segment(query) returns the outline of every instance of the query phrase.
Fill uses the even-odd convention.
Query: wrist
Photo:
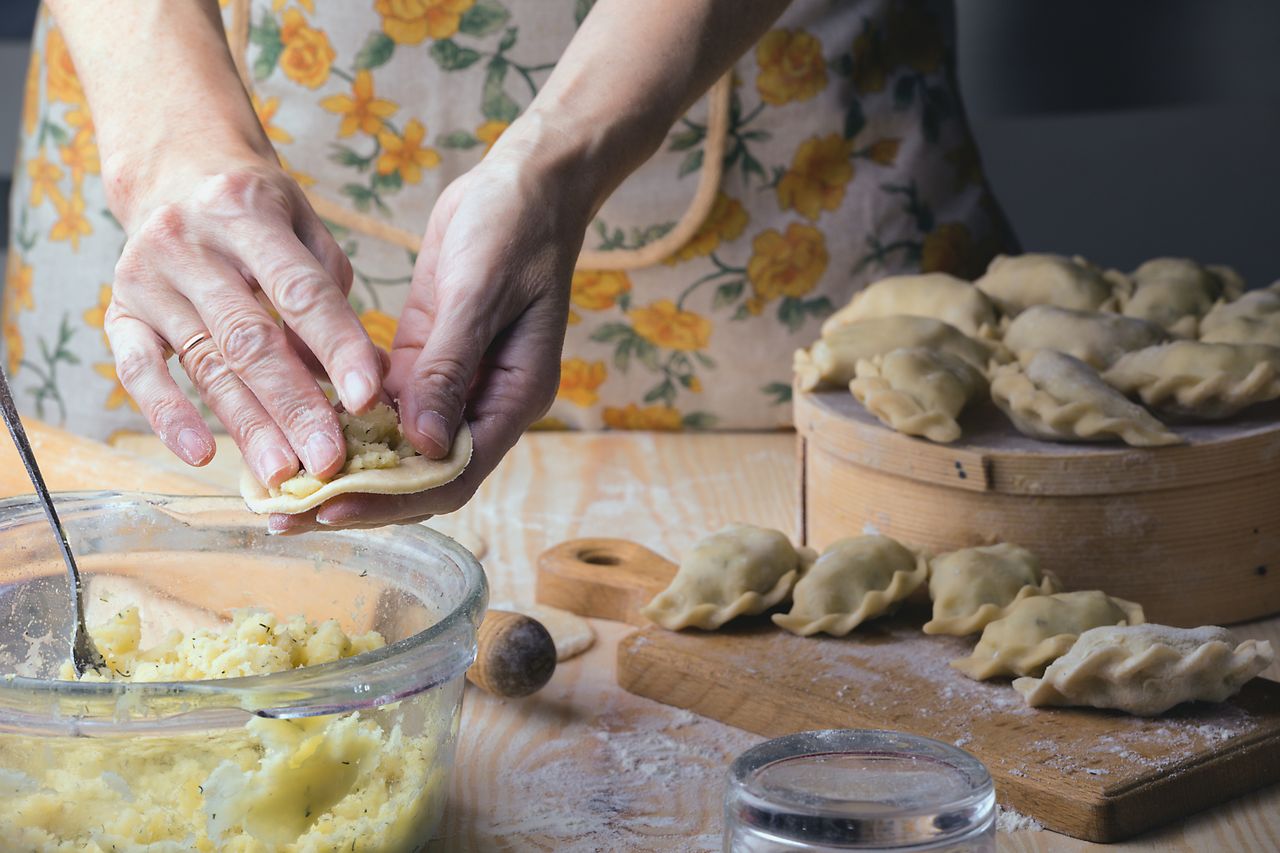
[[[206,178],[240,169],[280,169],[273,150],[261,134],[229,132],[213,133],[200,129],[181,133],[168,129],[163,140],[135,136],[126,144],[118,146],[103,144],[102,173],[108,206],[127,233],[131,234],[139,223],[158,206],[187,198],[193,187]]]

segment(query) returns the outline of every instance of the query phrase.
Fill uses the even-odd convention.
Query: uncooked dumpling
[[[782,532],[743,524],[732,524],[696,543],[680,564],[677,574],[669,586],[640,611],[645,617],[670,630],[696,627],[708,630],[716,629],[737,616],[757,614],[779,603],[787,597],[801,571],[816,555],[809,549],[797,550]]]
[[[1014,603],[1005,616],[988,624],[970,657],[952,661],[950,665],[973,679],[983,680],[998,676],[1040,676],[1047,665],[1065,653],[1083,631],[1100,626],[1142,624],[1144,620],[1141,605],[1111,597],[1097,590],[1030,596]]]
[[[823,322],[822,330],[824,334],[855,321],[897,315],[909,315],[929,317],[946,322],[968,335],[975,336],[988,334],[994,329],[997,319],[995,308],[990,299],[969,282],[944,273],[930,273],[919,275],[892,276],[874,283],[855,295],[849,304]]]
[[[949,324],[935,319],[908,315],[897,315],[852,322],[824,335],[807,350],[796,350],[794,366],[800,388],[807,391],[819,388],[846,388],[856,375],[856,365],[859,360],[871,359],[896,349],[917,347],[946,352],[963,360],[984,373],[991,362],[1005,362],[1009,358],[1001,345],[971,338]]]
[[[1106,274],[1082,259],[1049,254],[1024,254],[1015,256],[1000,255],[992,260],[985,275],[975,282],[976,287],[988,295],[1005,314],[1016,315],[1033,305],[1048,304],[1077,310],[1092,311],[1106,310],[1115,304],[1113,285]]]
[[[1219,299],[1238,296],[1243,284],[1233,270],[1225,267],[1205,267],[1189,259],[1171,258],[1157,258],[1144,263],[1132,273],[1135,289],[1125,301],[1122,312],[1127,316],[1141,318],[1156,323],[1178,337],[1195,338],[1201,318],[1205,316]]]
[[[786,614],[775,614],[771,617],[777,625],[795,634],[806,636],[821,632],[841,637],[868,619],[883,614],[923,584],[927,578],[928,563],[926,554],[914,552],[892,539],[884,536],[860,536],[839,540],[828,547],[798,581],[792,594],[792,610]]]
[[[1028,308],[1011,321],[1003,336],[1003,343],[1013,353],[1019,356],[1040,349],[1055,350],[1072,356],[1099,370],[1107,368],[1125,353],[1164,342],[1170,337],[1163,328],[1145,320],[1108,313],[1081,311],[1049,305],[1039,305]]]
[[[1193,341],[1178,341],[1125,354],[1103,376],[1105,381],[1126,395],[1140,397],[1149,408],[1174,417],[1194,419],[1219,419],[1228,417],[1247,407],[1280,397],[1280,348],[1259,344],[1206,343]]]
[[[921,436],[940,443],[954,442],[962,434],[956,418],[967,404],[985,392],[988,384],[985,376],[976,368],[964,360],[946,352],[921,348],[904,348],[867,360],[858,360],[855,379],[850,383],[850,391],[866,409],[889,427],[905,434]]]
[[[272,489],[262,486],[247,467],[241,472],[241,495],[252,512],[296,514],[313,508],[338,495],[354,493],[375,494],[412,494],[447,484],[460,475],[470,460],[473,451],[470,429],[464,421],[455,436],[448,455],[440,460],[419,455],[403,436],[395,410],[384,404],[379,404],[366,415],[358,416],[343,412],[338,415],[345,439],[347,459],[341,471],[331,479],[323,481],[303,471]]]
[[[1251,639],[1239,643],[1227,629],[1211,626],[1189,629],[1144,623],[1144,625],[1094,628],[1082,633],[1068,652],[1049,666],[1041,678],[1017,678],[1013,684],[1031,706],[1066,705],[1115,709],[1138,715],[1157,715],[1181,703],[1192,701],[1222,702],[1239,691],[1243,685],[1269,666],[1274,657],[1270,643]]]
[[[924,633],[963,636],[980,630],[993,621],[1004,616],[1015,602],[1034,595],[1048,595],[1059,592],[1061,588],[1053,573],[1041,570],[1035,556],[1025,548],[1009,543],[972,547],[939,555],[930,561],[929,593],[933,602],[932,619],[923,626]]]
[[[1041,350],[1033,353],[1025,364],[1018,362],[998,368],[993,375],[990,389],[992,399],[1022,434],[1041,439],[1060,441],[1104,441],[1120,439],[1133,446],[1156,446],[1180,443],[1182,439],[1144,409],[1130,401],[1100,378],[1095,370],[1077,359],[1051,350]]]
[[[1253,343],[1280,346],[1280,292],[1267,290],[1249,292],[1235,301],[1218,303],[1200,322],[1200,341],[1208,343]]]

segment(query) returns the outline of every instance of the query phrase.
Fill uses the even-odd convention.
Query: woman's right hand
[[[129,236],[118,264],[105,326],[121,381],[165,445],[190,465],[204,465],[215,455],[212,432],[169,374],[166,358],[202,332],[210,335],[179,359],[205,403],[226,427],[260,482],[274,487],[303,467],[319,477],[333,476],[345,461],[345,446],[336,414],[312,374],[315,366],[330,377],[345,409],[363,413],[380,399],[384,362],[347,301],[352,279],[351,265],[294,181],[273,161],[252,152],[210,164],[185,162],[156,172],[162,176],[142,198],[131,198],[123,222]],[[285,325],[277,324],[263,303],[271,305]]]

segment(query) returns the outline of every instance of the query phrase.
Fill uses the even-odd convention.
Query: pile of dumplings
[[[1142,606],[1096,590],[1065,592],[1053,573],[1041,569],[1031,551],[1011,543],[971,547],[934,556],[878,534],[839,539],[820,554],[808,548],[796,548],[782,532],[736,523],[699,541],[683,559],[670,585],[641,610],[644,616],[666,629],[717,629],[738,616],[759,614],[790,601],[789,611],[772,613],[772,622],[801,637],[822,633],[842,638],[864,622],[892,613],[910,596],[927,589],[933,616],[922,626],[925,634],[963,636],[981,633],[971,654],[950,665],[973,680],[1013,677],[1012,685],[1031,706],[1070,705],[1115,709],[1138,715],[1156,715],[1187,701],[1222,702],[1273,662],[1271,644],[1250,639],[1238,644],[1229,632],[1217,627],[1186,629],[1145,623]]]
[[[824,322],[820,339],[793,357],[797,386],[804,391],[846,387],[872,415],[896,431],[942,443],[954,442],[963,434],[958,419],[963,409],[989,397],[1022,434],[1048,441],[1116,441],[1147,448],[1184,442],[1165,422],[1227,419],[1245,408],[1280,398],[1280,281],[1265,290],[1245,293],[1242,279],[1228,267],[1204,266],[1190,259],[1161,258],[1148,261],[1130,273],[1100,269],[1082,258],[1043,254],[995,257],[984,276],[972,283],[943,273],[889,277],[869,286]]]

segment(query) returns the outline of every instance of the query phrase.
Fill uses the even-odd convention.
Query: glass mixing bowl
[[[57,671],[68,656],[71,619],[64,570],[39,505],[30,497],[0,501],[0,801],[0,850],[111,850],[412,851],[424,847],[440,821],[452,766],[466,670],[475,659],[478,627],[488,599],[484,573],[475,558],[457,543],[420,525],[271,538],[237,498],[201,498],[115,493],[59,494],[58,508],[84,576],[90,629],[127,606],[140,608],[143,648],[153,644],[167,631],[226,625],[233,610],[251,607],[317,622],[334,618],[348,636],[378,630],[388,645],[355,657],[280,673],[194,682],[59,682]]]

